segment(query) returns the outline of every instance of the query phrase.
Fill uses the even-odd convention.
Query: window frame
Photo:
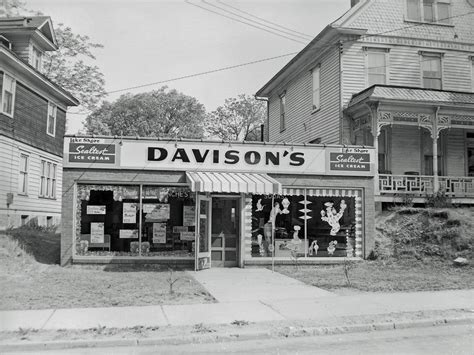
[[[405,21],[420,22],[430,24],[443,25],[447,25],[452,26],[451,20],[452,12],[452,5],[451,0],[428,0],[433,2],[431,4],[431,8],[433,19],[431,20],[426,20],[425,11],[425,0],[405,0]],[[440,19],[440,6],[447,6],[447,10],[448,14],[447,18]],[[417,13],[412,16],[410,14],[411,6],[408,4],[411,2],[415,5],[417,9]]]
[[[320,110],[321,106],[321,65],[318,65],[311,70],[312,98],[312,113],[317,111]],[[315,82],[317,82],[317,88],[315,88]],[[315,76],[317,76],[317,80],[315,80]]]
[[[39,197],[43,198],[52,199],[56,199],[57,195],[56,193],[57,185],[57,175],[58,165],[57,163],[42,157],[41,156],[40,165],[40,178]]]
[[[390,85],[389,70],[389,56],[390,48],[378,47],[364,47],[365,53],[365,73],[366,87],[369,87],[373,85]],[[384,54],[384,76],[385,82],[381,84],[380,83],[370,84],[370,75],[369,58],[370,54]]]
[[[3,71],[2,87],[0,101],[0,113],[12,118],[14,117],[15,102],[16,94],[16,78],[12,75],[5,71]],[[11,112],[8,112],[4,110],[5,101],[4,103],[6,88],[6,83],[7,77],[11,79],[12,83],[12,87],[11,100]]]
[[[36,46],[32,44],[31,47],[31,52],[30,59],[31,57],[30,63],[35,69],[41,72],[43,67],[43,52]],[[35,62],[37,61],[38,63]]]
[[[48,103],[47,118],[46,133],[50,136],[55,137],[56,130],[57,114],[58,106],[54,103],[49,101]],[[53,127],[52,134],[50,131],[50,117],[53,117]],[[50,115],[50,109],[52,108],[54,113],[54,117]]]
[[[28,189],[30,161],[30,154],[26,152],[22,151],[20,151],[19,158],[19,177],[18,194],[21,195],[27,196],[28,194]],[[22,162],[22,158],[25,158],[25,166],[23,166]],[[22,170],[24,167],[24,171]],[[22,187],[22,183],[23,181],[23,185]]]
[[[443,90],[443,53],[435,52],[429,52],[421,51],[419,52],[420,56],[420,69],[421,87],[425,89],[438,90]],[[425,79],[424,62],[427,60],[424,58],[435,58],[439,60],[439,72],[440,88],[436,88],[430,87],[425,86]],[[426,77],[426,79],[437,79],[439,78],[430,77]]]
[[[280,116],[280,132],[282,132],[286,130],[286,91],[279,95]]]
[[[474,54],[473,56],[469,56],[470,67],[471,73],[471,90],[474,94]]]

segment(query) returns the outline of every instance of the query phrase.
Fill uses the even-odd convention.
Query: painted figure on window
[[[339,221],[343,214],[347,206],[344,200],[341,200],[339,213],[333,206],[335,204],[332,202],[327,202],[324,204],[326,207],[326,211],[321,210],[321,219],[329,224],[332,228],[329,235],[335,236],[339,232],[340,228]]]

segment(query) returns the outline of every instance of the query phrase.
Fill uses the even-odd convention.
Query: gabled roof
[[[3,34],[29,33],[45,44],[45,50],[57,50],[57,46],[56,39],[51,19],[49,16],[35,16],[31,17],[0,17],[0,33]]]
[[[52,81],[32,66],[24,61],[20,58],[11,50],[4,46],[0,45],[0,57],[1,63],[5,63],[5,65],[10,66],[14,68],[18,71],[23,73],[27,77],[35,82],[41,83],[45,87],[47,91],[61,98],[64,103],[68,106],[78,106],[80,103],[73,95]]]
[[[449,104],[466,105],[474,105],[474,93],[467,92],[451,91],[410,87],[387,85],[374,85],[358,93],[353,95],[348,105],[348,109],[364,101],[378,101],[382,100],[399,101],[418,103]]]
[[[300,67],[301,63],[305,62],[308,58],[312,57],[317,60],[318,56],[318,53],[322,53],[329,45],[336,42],[337,36],[345,34],[350,35],[362,35],[366,33],[365,29],[346,27],[344,26],[348,19],[354,16],[369,0],[360,0],[357,4],[353,6],[342,16],[327,26],[304,48],[260,89],[258,91],[255,95],[261,97],[268,97],[270,92],[284,80],[284,74],[288,72],[292,72],[296,70]]]

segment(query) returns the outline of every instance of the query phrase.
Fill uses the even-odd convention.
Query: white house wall
[[[446,161],[447,167],[447,171],[448,175],[453,176],[467,176],[465,153],[466,155],[465,138],[465,131],[460,129],[453,129],[449,130],[445,133],[447,138],[447,147],[446,151],[447,157]]]
[[[270,98],[269,109],[269,141],[308,142],[317,138],[321,138],[321,142],[328,144],[339,143],[339,49],[333,45],[320,61],[316,61],[309,66],[295,79],[281,88]],[[312,77],[311,70],[320,64],[320,80],[321,84],[320,109],[314,113],[312,107]],[[286,95],[286,129],[280,133],[280,96],[284,91]]]
[[[421,167],[420,156],[420,131],[418,128],[414,127],[392,126],[392,145],[391,149],[392,153],[391,158],[391,170],[393,174],[403,174],[408,171],[420,171]]]
[[[62,161],[60,157],[53,155],[0,135],[0,179],[3,183],[0,186],[0,229],[19,226],[21,223],[21,215],[28,216],[29,221],[36,219],[39,225],[46,225],[46,221],[47,217],[52,217],[52,224],[56,224],[60,223],[61,207],[62,175]],[[57,164],[56,183],[56,199],[49,199],[39,197],[41,170],[41,158]],[[18,194],[19,188],[19,159],[22,152],[29,155],[28,182],[28,192],[27,196]],[[7,209],[7,193],[13,193],[13,202]]]

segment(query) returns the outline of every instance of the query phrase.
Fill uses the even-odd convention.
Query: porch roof
[[[474,105],[474,93],[442,90],[430,89],[411,87],[406,87],[387,85],[374,85],[358,93],[353,95],[348,105],[348,108],[355,106],[361,102],[370,100],[371,101],[385,100],[396,101],[407,101],[415,103],[420,103],[449,104]]]

